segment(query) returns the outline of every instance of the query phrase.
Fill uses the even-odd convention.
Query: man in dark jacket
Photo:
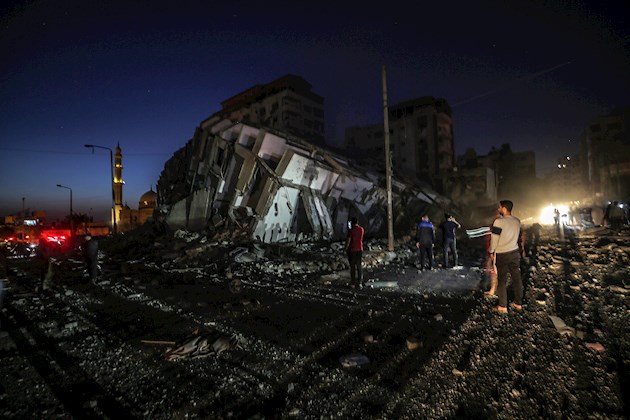
[[[442,233],[442,243],[444,260],[443,261],[443,267],[448,269],[448,259],[449,249],[453,256],[453,266],[458,266],[458,255],[456,247],[456,230],[462,226],[455,220],[455,218],[449,214],[445,214],[445,220],[440,223],[439,227]]]
[[[85,237],[86,242],[84,244],[84,255],[85,259],[90,280],[94,281],[97,277],[98,273],[98,241],[94,238],[88,233]]]
[[[429,216],[424,215],[420,223],[417,224],[415,241],[416,239],[416,247],[419,251],[420,255],[420,268],[422,271],[425,267],[425,256],[428,261],[428,269],[433,269],[433,249],[435,241],[435,232],[433,224],[429,220]]]

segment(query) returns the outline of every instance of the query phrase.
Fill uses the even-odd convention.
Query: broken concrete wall
[[[205,188],[192,192],[187,226],[189,230],[198,231],[206,227],[207,224],[212,215],[212,206],[211,208],[213,193],[213,188]]]
[[[187,224],[187,217],[186,200],[180,200],[180,201],[171,206],[166,218],[166,222],[171,229],[175,230],[179,229],[186,228]]]
[[[347,219],[355,215],[365,228],[368,236],[381,235],[387,231],[387,201],[384,175],[368,168],[363,168],[343,157],[282,133],[230,121],[217,119],[203,121],[191,140],[166,163],[158,184],[160,190],[161,204],[168,213],[168,222],[174,226],[198,231],[213,225],[212,220],[218,217],[227,217],[236,220],[235,212],[254,215],[255,223],[251,224],[251,237],[266,242],[273,242],[343,238],[347,231]],[[394,209],[395,218],[405,231],[416,223],[416,209],[444,205],[448,207],[447,200],[428,188],[421,189],[402,181],[395,181],[393,199],[398,209]],[[415,209],[412,215],[405,208]]]

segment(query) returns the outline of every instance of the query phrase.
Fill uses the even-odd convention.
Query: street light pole
[[[73,210],[73,203],[72,192],[72,188],[59,184],[55,186],[62,188],[69,189],[70,191],[70,225],[71,235],[69,236],[73,237],[74,235],[74,231]]]
[[[112,149],[107,147],[96,145],[89,144],[85,144],[84,147],[88,148],[92,148],[93,153],[95,148],[97,148],[109,150],[110,158],[110,168],[112,188],[112,206],[113,228],[113,234],[116,235],[117,233],[116,213],[115,204],[114,176],[113,169],[113,153]]]

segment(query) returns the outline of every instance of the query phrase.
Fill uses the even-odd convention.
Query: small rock
[[[601,343],[597,342],[595,343],[586,343],[585,346],[589,349],[593,350],[600,353],[605,351],[605,349],[603,345]]]

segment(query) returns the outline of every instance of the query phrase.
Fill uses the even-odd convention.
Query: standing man
[[[44,238],[40,238],[38,246],[36,251],[36,255],[35,259],[37,263],[39,270],[39,282],[36,288],[36,293],[42,293],[46,289],[48,285],[46,279],[48,275],[50,264],[51,251],[49,247],[48,241]]]
[[[349,228],[346,240],[345,247],[349,260],[351,281],[350,284],[352,288],[356,287],[363,288],[362,275],[362,258],[363,246],[364,228],[359,225],[356,217],[352,217],[349,222]]]
[[[88,233],[87,233],[85,237],[86,242],[84,244],[84,255],[90,280],[95,281],[98,275],[98,241],[94,238]]]
[[[519,219],[511,215],[513,204],[509,199],[500,201],[498,210],[500,215],[493,223],[491,230],[491,242],[490,251],[497,268],[498,276],[498,290],[499,304],[496,310],[500,313],[507,313],[507,293],[506,288],[508,273],[511,277],[514,290],[514,301],[510,306],[517,310],[522,309],[522,303],[523,289],[520,268],[520,230],[521,224]]]
[[[454,217],[447,213],[444,214],[445,220],[440,223],[439,227],[442,232],[443,248],[443,253],[444,257],[443,264],[443,268],[448,268],[448,255],[450,250],[453,256],[454,263],[453,266],[458,266],[458,255],[456,247],[456,230],[462,226],[456,221]]]
[[[419,251],[420,255],[420,270],[425,269],[425,256],[428,261],[428,269],[433,269],[433,249],[435,241],[435,232],[433,224],[430,221],[428,215],[423,215],[420,223],[417,224],[416,235],[416,247]]]

